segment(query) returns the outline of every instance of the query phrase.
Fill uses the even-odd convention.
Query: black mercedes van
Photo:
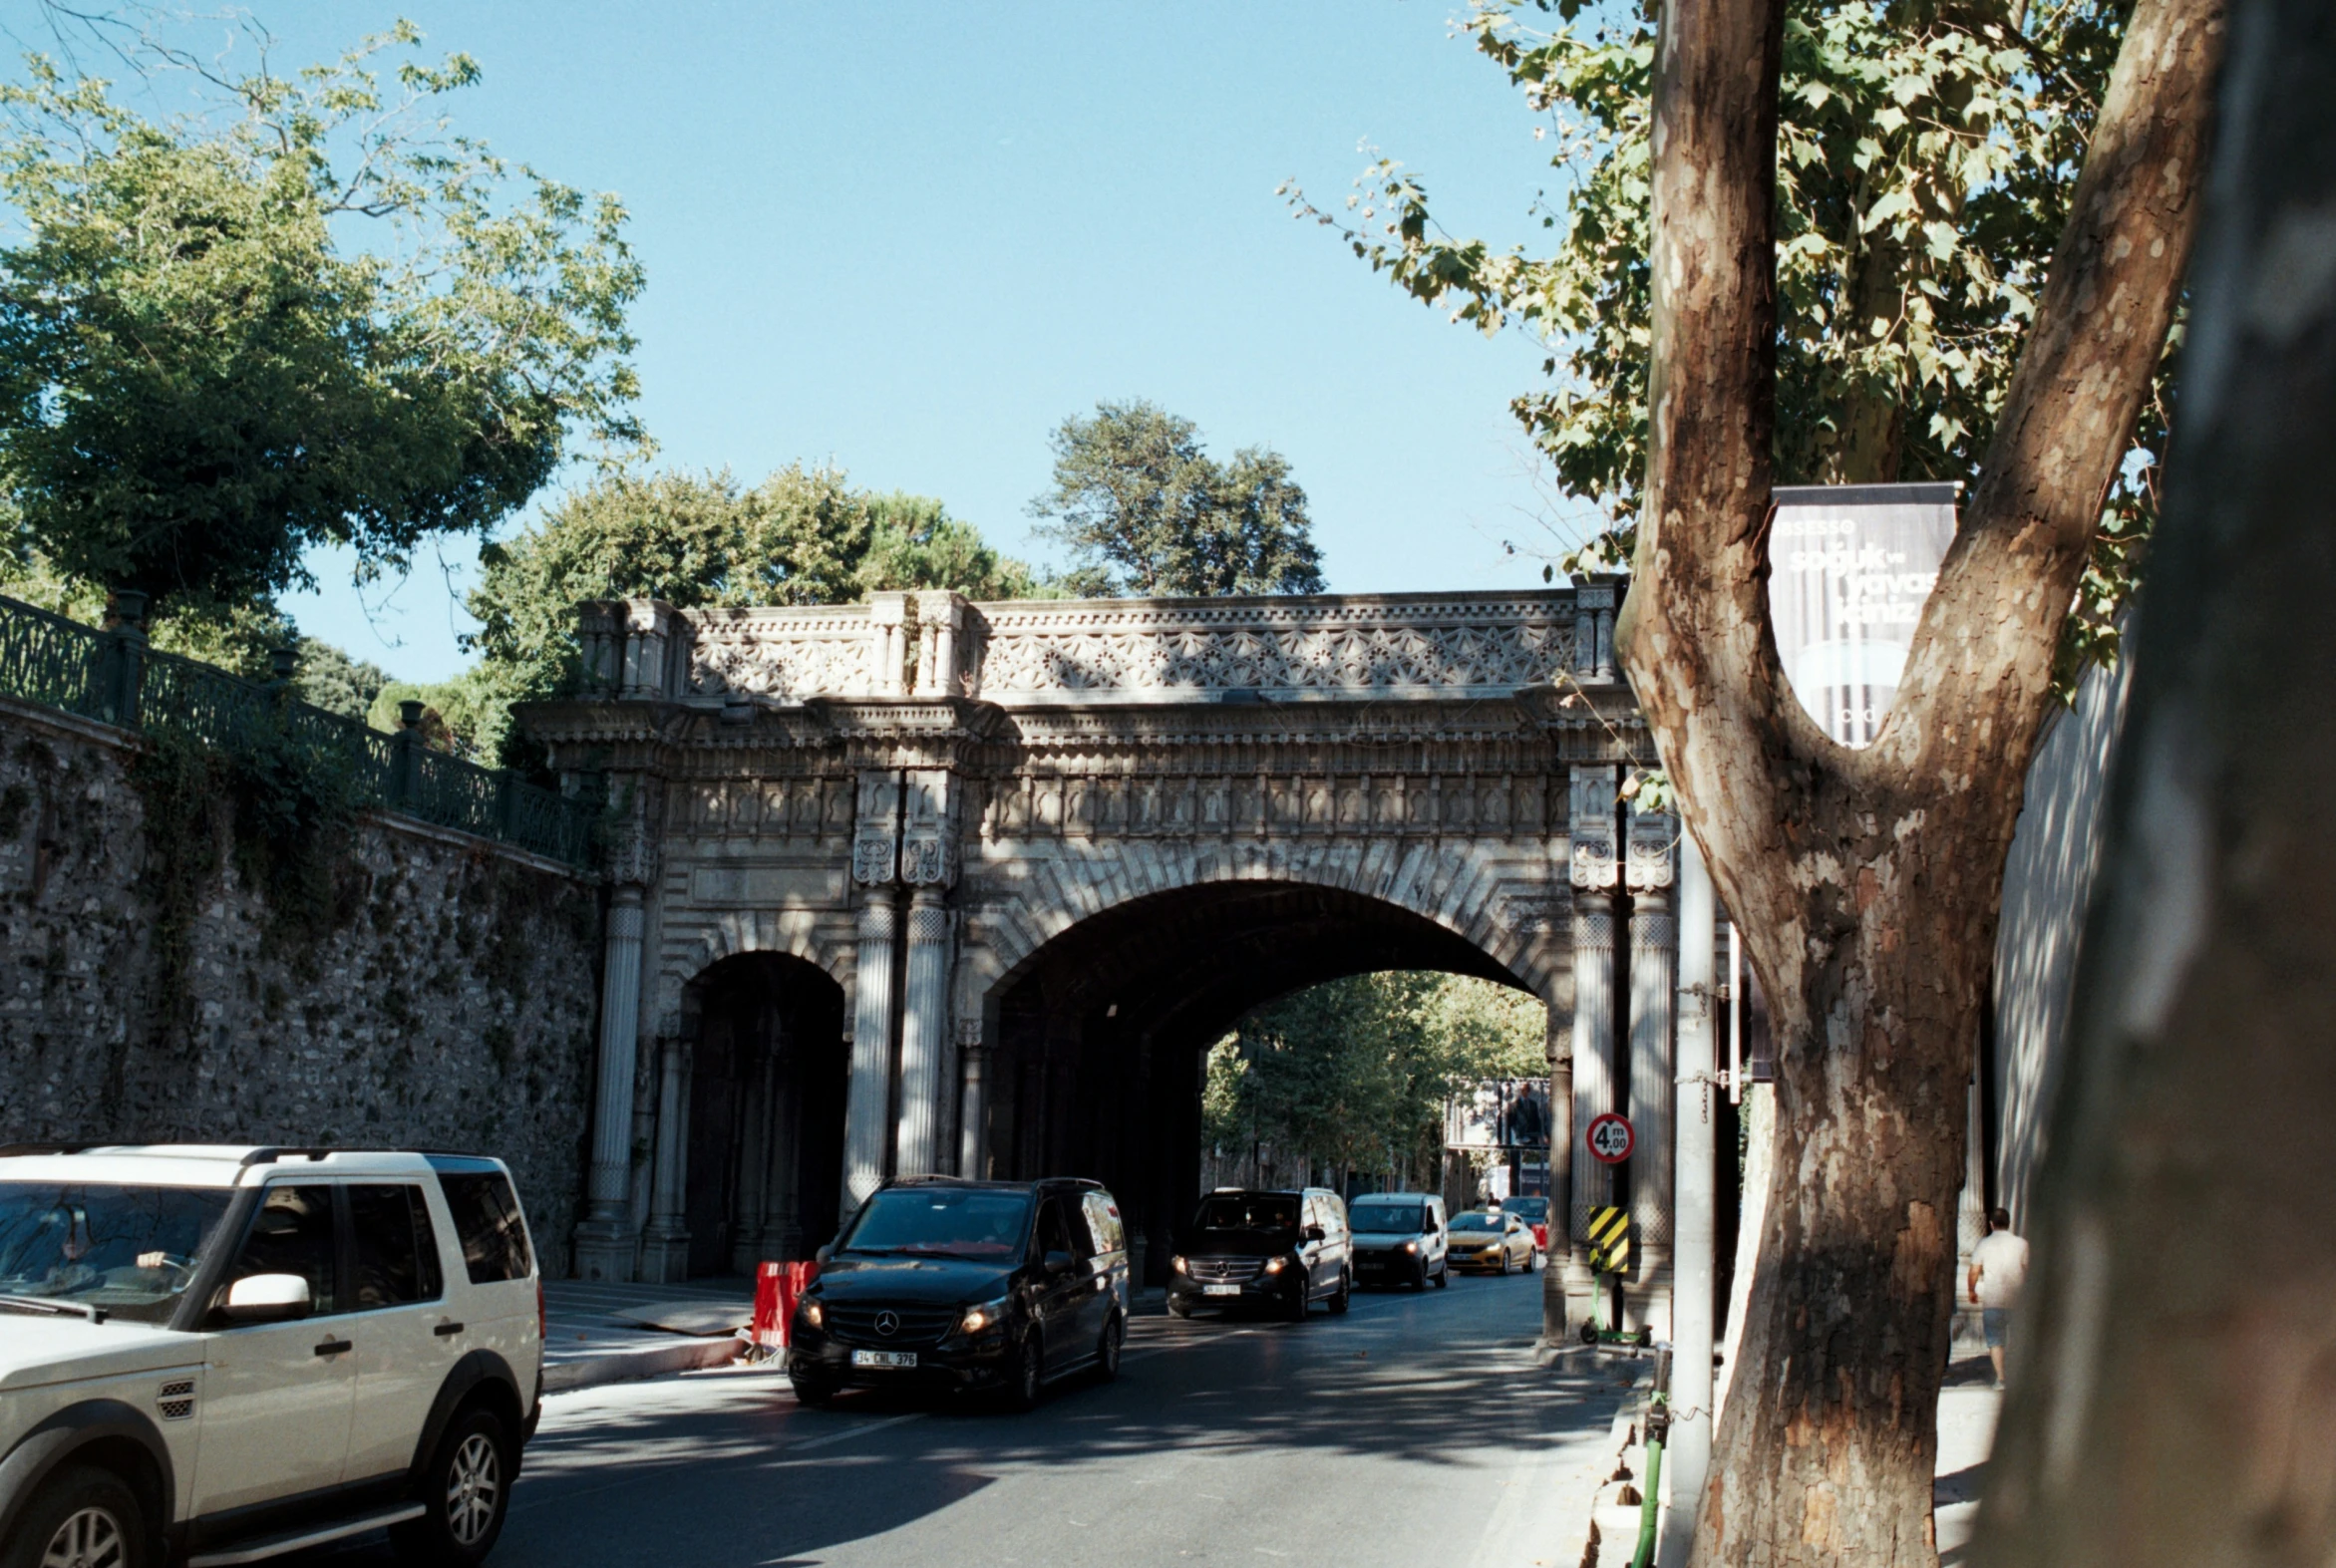
[[[1090,1368],[1107,1381],[1118,1373],[1130,1303],[1129,1256],[1121,1213],[1111,1193],[1094,1180],[1052,1179],[1015,1183],[920,1177],[887,1181],[863,1203],[834,1244],[820,1251],[821,1271],[797,1304],[786,1365],[798,1400],[823,1405],[844,1387],[908,1387],[947,1391],[996,1390],[1017,1410],[1033,1407],[1047,1382]]]

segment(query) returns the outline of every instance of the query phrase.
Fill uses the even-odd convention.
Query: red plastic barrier
[[[767,1262],[758,1265],[754,1316],[751,1333],[755,1346],[776,1349],[785,1348],[795,1307],[805,1288],[819,1275],[819,1265],[815,1262]]]

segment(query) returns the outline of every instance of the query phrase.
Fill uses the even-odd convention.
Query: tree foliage
[[[853,489],[840,470],[797,465],[748,487],[730,473],[609,473],[567,496],[524,533],[482,549],[482,578],[467,604],[482,625],[468,641],[482,657],[464,694],[447,693],[443,712],[459,736],[465,729],[458,707],[478,709],[470,746],[490,755],[503,749],[502,713],[510,703],[573,691],[580,669],[573,610],[582,601],[624,597],[656,598],[680,607],[850,603],[882,589],[952,589],[978,599],[1029,597],[1054,591],[1025,564],[997,553],[971,523],[950,516],[938,499]]]
[[[1385,972],[1354,977],[1309,988],[1253,1011],[1211,1054],[1203,1094],[1203,1138],[1221,1149],[1258,1141],[1333,1168],[1395,1173],[1432,1171],[1442,1145],[1446,1100],[1463,1087],[1484,1079],[1543,1076],[1545,1009],[1536,998],[1490,982],[1432,972]]]
[[[69,79],[50,58],[31,56],[23,82],[0,87],[0,187],[20,231],[0,254],[0,470],[30,542],[65,578],[225,605],[256,605],[307,579],[301,555],[315,545],[349,545],[366,573],[404,567],[416,545],[437,534],[486,531],[525,502],[557,470],[578,434],[628,448],[641,438],[624,408],[635,392],[625,314],[643,279],[621,235],[622,206],[511,165],[430,117],[442,99],[480,80],[468,56],[420,62],[420,33],[404,23],[327,64],[279,75],[262,50],[255,70],[231,77],[155,43],[129,52],[135,67],[187,72],[207,90],[210,113],[165,122],[132,111],[100,79]]]
[[[1180,596],[1322,592],[1320,555],[1311,537],[1306,497],[1282,456],[1266,448],[1243,448],[1224,464],[1204,453],[1195,425],[1146,401],[1099,404],[1094,416],[1069,418],[1053,435],[1054,486],[1032,502],[1032,514],[1053,520],[1038,531],[1066,545],[1075,563],[1063,585],[1085,596],[1133,594]]]
[[[2116,57],[2131,0],[2065,0],[1950,6],[1931,0],[1792,0],[1788,11],[1777,168],[1778,381],[1775,463],[1778,483],[1973,480],[1993,431]],[[1591,7],[1582,0],[1478,0],[1465,26],[1545,122],[1561,192],[1538,210],[1556,245],[1544,255],[1451,236],[1437,223],[1425,183],[1390,158],[1367,170],[1343,220],[1297,201],[1301,210],[1341,229],[1357,255],[1416,298],[1488,333],[1516,326],[1546,344],[1551,385],[1516,398],[1511,407],[1567,494],[1590,509],[1588,536],[1553,562],[1557,570],[1620,569],[1630,558],[1647,442],[1649,110],[1654,54],[1653,7]],[[2168,413],[2165,368],[2112,493],[2064,648],[2063,678],[2115,648],[2114,620],[2139,569],[2153,515]],[[1528,9],[1554,17],[1547,32],[1523,24]]]

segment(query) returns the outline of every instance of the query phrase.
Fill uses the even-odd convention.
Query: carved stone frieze
[[[986,699],[1075,698],[1084,694],[1354,693],[1404,689],[1499,690],[1541,684],[1567,667],[1572,655],[1571,612],[1564,595],[1376,597],[1328,600],[1099,601],[979,606],[987,629],[977,687]]]
[[[954,775],[945,770],[909,770],[903,775],[904,786],[900,859],[900,879],[913,886],[930,885],[944,887],[954,884],[958,873],[958,802],[962,787]]]
[[[899,819],[902,793],[900,773],[890,770],[864,770],[858,776],[851,864],[852,879],[865,887],[890,884],[899,872]]]
[[[1610,766],[1571,767],[1568,829],[1570,848],[1570,880],[1575,888],[1605,892],[1616,887],[1620,871],[1616,842],[1615,770]]]
[[[645,887],[657,877],[662,836],[657,827],[661,814],[661,783],[653,777],[633,776],[610,780],[610,798],[617,816],[606,838],[604,866],[610,881],[619,886]]]
[[[856,695],[870,693],[880,646],[865,606],[822,607],[714,608],[688,612],[694,631],[686,690],[693,695],[710,696],[740,692],[793,701],[816,695]]]
[[[1627,846],[1626,886],[1634,893],[1670,888],[1674,880],[1673,849],[1678,835],[1676,819],[1667,813],[1634,811],[1630,813]]]

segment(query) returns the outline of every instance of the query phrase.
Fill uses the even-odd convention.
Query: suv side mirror
[[[1326,1238],[1326,1232],[1323,1226],[1315,1223],[1304,1227],[1301,1237],[1307,1242],[1320,1242]]]
[[[1073,1255],[1066,1249],[1051,1249],[1045,1254],[1042,1267],[1049,1275],[1059,1275],[1069,1273],[1075,1266]]]
[[[235,1281],[229,1287],[221,1307],[222,1315],[232,1323],[261,1323],[290,1321],[307,1317],[313,1305],[308,1281],[301,1276],[287,1273],[253,1274]]]

